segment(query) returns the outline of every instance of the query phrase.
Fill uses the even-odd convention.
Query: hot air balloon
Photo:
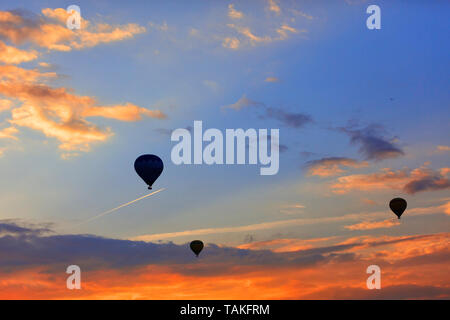
[[[401,216],[405,210],[407,206],[407,201],[401,198],[395,198],[391,200],[389,204],[390,209],[397,215],[397,216],[399,220]]]
[[[198,256],[202,250],[204,246],[203,242],[200,240],[195,240],[191,242],[190,245],[191,250],[194,252],[197,257],[199,257]]]
[[[158,156],[150,154],[140,155],[134,162],[134,167],[137,173],[145,182],[148,186],[148,189],[152,189],[152,185],[162,172],[164,167],[162,160]]]

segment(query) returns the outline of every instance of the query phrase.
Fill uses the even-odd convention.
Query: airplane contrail
[[[78,226],[92,221],[106,215],[111,213],[119,209],[129,205],[145,198],[165,190],[165,188],[161,188],[161,189],[154,191],[148,194],[131,201],[114,208],[104,212],[85,221],[77,225]]]

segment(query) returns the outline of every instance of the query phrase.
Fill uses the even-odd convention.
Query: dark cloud
[[[442,190],[450,188],[450,179],[444,176],[439,173],[429,170],[428,169],[426,175],[418,179],[408,182],[403,188],[406,193],[412,194],[423,191],[431,191]]]
[[[13,235],[41,235],[46,234],[51,232],[51,230],[46,226],[30,225],[29,227],[25,226],[20,226],[12,221],[10,220],[0,220],[0,236]]]
[[[280,144],[279,147],[279,152],[283,153],[287,151],[289,149],[286,145],[282,144]]]
[[[317,155],[315,154],[317,153],[306,151],[301,151],[300,154],[301,157],[307,158],[309,157]]]
[[[385,131],[383,127],[379,125],[372,124],[360,129],[355,129],[354,126],[339,128],[339,130],[349,135],[352,143],[360,146],[359,151],[366,159],[379,161],[388,158],[395,158],[404,155],[402,149],[394,144],[393,139],[388,139],[384,137]]]
[[[0,237],[0,269],[4,271],[14,271],[18,269],[37,266],[45,266],[49,272],[59,270],[64,266],[75,264],[83,267],[86,271],[106,268],[115,269],[133,268],[153,264],[158,264],[169,266],[174,272],[185,273],[185,265],[196,261],[187,243],[182,245],[177,245],[173,243],[150,243],[146,242],[105,238],[91,235],[43,235],[41,229],[20,228],[17,224],[1,223],[2,230],[8,230],[8,234]],[[340,245],[291,252],[277,253],[267,250],[250,250],[219,246],[212,244],[208,244],[202,253],[201,258],[208,262],[210,269],[209,274],[233,268],[238,265],[247,266],[269,265],[274,267],[297,266],[307,266],[322,262],[333,261],[339,258],[350,259],[354,256],[340,256],[339,252],[356,246],[356,244]],[[216,270],[214,266],[219,266],[220,270]]]
[[[222,107],[222,110],[231,109],[237,111],[248,108],[255,108],[255,110],[262,110],[264,114],[260,114],[259,117],[265,119],[274,119],[279,121],[288,127],[295,128],[302,128],[307,124],[313,122],[312,117],[306,114],[298,112],[289,112],[279,108],[268,107],[264,103],[255,101],[247,98],[244,94],[236,103]]]
[[[279,109],[268,107],[266,110],[266,114],[262,117],[268,118],[272,118],[278,120],[288,127],[295,128],[302,128],[307,124],[312,122],[312,117],[309,115],[301,113],[295,113],[289,112]]]
[[[253,139],[251,140],[246,138],[245,141],[245,146],[247,151],[250,147],[250,143],[254,144],[255,147],[258,143],[258,139],[254,140]],[[287,145],[280,143],[278,144],[279,152],[282,153],[283,153],[289,150],[289,148]],[[265,136],[265,137],[267,140],[268,146],[270,151],[271,141],[272,138],[270,134],[269,134]],[[264,136],[262,134],[259,138],[265,139],[264,138]]]

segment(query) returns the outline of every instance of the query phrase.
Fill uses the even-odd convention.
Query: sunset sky
[[[1,1],[0,12],[0,299],[57,299],[281,299],[450,298],[450,115],[448,17],[449,1],[300,1],[260,0],[227,2],[226,1],[77,1],[82,16],[81,30],[71,30],[66,26],[68,1]],[[192,129],[195,120],[202,120],[204,128],[280,129],[280,167],[277,175],[260,176],[259,165],[174,165],[171,160],[171,132],[177,128]],[[88,219],[149,193],[144,182],[135,173],[133,163],[139,154],[157,154],[164,162],[164,171],[153,187],[165,190],[94,220]],[[68,265],[79,265],[82,271],[82,290],[67,290],[65,272]],[[382,290],[366,289],[366,267],[379,264],[382,272]],[[373,3],[381,7],[381,30],[368,30],[366,8]],[[408,208],[399,221],[387,205],[396,196],[408,200]],[[189,250],[188,242],[199,238],[207,245],[198,259]]]

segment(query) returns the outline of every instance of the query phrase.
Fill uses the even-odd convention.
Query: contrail
[[[131,201],[114,208],[104,212],[85,221],[77,225],[78,226],[92,221],[106,215],[111,213],[119,209],[129,205],[145,198],[165,190],[165,188],[161,188],[161,189],[154,191],[148,194]]]

